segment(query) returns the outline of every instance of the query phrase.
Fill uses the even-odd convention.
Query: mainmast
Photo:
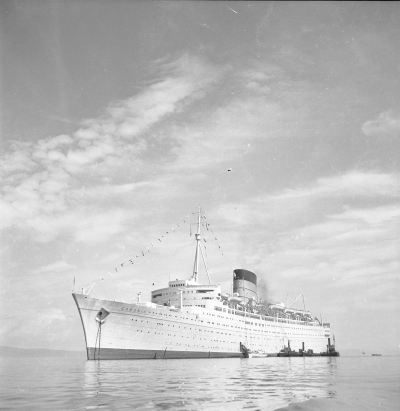
[[[198,270],[199,264],[198,259],[200,250],[201,232],[200,233],[201,227],[201,209],[199,206],[198,214],[198,218],[197,231],[195,235],[196,243],[196,248],[192,278],[196,283],[198,279]]]

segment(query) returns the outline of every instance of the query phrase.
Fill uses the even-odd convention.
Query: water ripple
[[[362,375],[360,364],[356,365],[343,358],[271,358],[170,360],[112,361],[95,362],[74,358],[69,360],[57,358],[1,358],[0,401],[4,409],[78,410],[113,409],[174,410],[214,410],[227,409],[272,410],[297,402],[305,401],[314,398],[333,398],[337,395],[338,381],[349,385],[353,380],[355,375]],[[374,381],[375,387],[385,381],[375,377]]]

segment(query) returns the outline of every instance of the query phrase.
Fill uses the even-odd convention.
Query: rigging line
[[[97,333],[96,336],[95,344],[94,349],[94,355],[93,359],[95,360],[96,359],[96,355],[97,343],[99,335],[100,328],[98,327]]]
[[[207,251],[207,247],[206,244],[203,244],[204,251],[206,260],[208,259]]]
[[[188,217],[187,215],[170,229],[172,230],[167,231],[157,239],[161,244],[162,240],[160,239],[164,238],[171,233],[176,231],[180,226],[186,223]],[[129,264],[129,262],[132,266],[134,263],[133,259],[141,257],[139,256],[141,255],[136,255],[136,256],[126,260],[119,264],[115,267],[115,273],[116,271],[117,273],[119,268],[123,268],[125,264]],[[150,247],[147,247],[143,248],[147,251],[140,250],[143,257],[150,252],[151,252],[150,248],[154,248],[154,244],[150,242]]]
[[[198,247],[200,248],[200,252],[204,266],[205,266],[205,270],[209,281],[209,284],[211,284],[211,281],[210,276],[208,271],[206,262],[203,254],[202,247]]]
[[[224,256],[223,250],[221,246],[217,237],[212,229],[212,228],[210,224],[207,219],[206,223],[206,227],[207,231],[209,231],[213,234],[214,238],[213,239],[215,240],[220,251],[222,256]],[[204,217],[206,218],[205,215]]]
[[[206,221],[206,227],[208,231],[210,231],[215,235],[212,229],[211,225],[207,219]]]
[[[102,322],[100,319],[99,324],[99,332],[98,349],[98,360],[100,360],[101,354],[100,356],[101,344],[101,332]]]

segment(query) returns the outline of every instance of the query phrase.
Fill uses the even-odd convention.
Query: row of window
[[[192,318],[179,316],[175,314],[155,312],[153,311],[149,313],[144,310],[128,308],[129,307],[121,307],[121,310],[124,310],[132,312],[137,312],[145,314],[155,314],[159,316],[169,317],[173,317],[177,320],[188,320],[192,322],[197,321],[204,322],[203,320],[199,319],[199,315],[196,315],[196,318]],[[278,327],[281,329],[276,333],[282,333],[282,327],[277,324],[269,324],[269,325],[261,323],[247,321],[243,319],[237,319],[238,321],[252,326],[265,327],[271,328],[271,326],[275,328]],[[222,323],[218,322],[214,323],[213,321],[207,321],[207,324],[220,326],[245,330],[246,328],[231,324],[227,323]],[[308,335],[318,336],[318,334],[312,333],[309,332],[315,330],[306,330],[302,327],[291,327],[284,332],[291,332],[294,330],[302,330],[302,333],[307,332]],[[224,320],[233,320],[228,317],[221,315],[206,312],[206,315],[220,318]]]
[[[250,336],[249,337],[253,336],[253,338],[264,338],[258,332],[257,334],[251,333],[251,330],[245,327],[235,326],[233,327],[247,334],[250,331]],[[183,323],[163,323],[157,322],[156,325],[157,327],[163,326],[181,328],[188,329],[188,327],[179,325],[177,324],[185,324]],[[215,333],[216,334],[233,335],[226,332],[221,331],[217,331],[216,329],[211,327],[210,329],[203,329],[203,332]],[[282,331],[278,330],[279,331],[265,330],[260,330],[264,333],[275,334],[282,335]],[[305,335],[301,333],[285,332],[284,335],[300,335],[298,336]],[[148,324],[152,322],[151,320],[140,320],[141,324],[145,322]],[[317,337],[321,335],[315,334],[309,334],[308,337]],[[193,328],[198,332],[202,332],[202,328]],[[138,319],[131,318],[131,322],[132,321],[138,322]],[[214,322],[207,321],[208,324],[214,324]],[[220,323],[216,323],[215,325],[222,325]],[[192,330],[192,327],[189,327],[189,330]]]
[[[302,327],[291,327],[283,331],[281,326],[277,324],[266,324],[254,322],[246,321],[243,319],[236,319],[240,321],[238,322],[249,324],[247,325],[262,327],[266,327],[270,328],[271,326],[275,328],[277,327],[280,329],[277,331],[271,331],[259,330],[264,333],[266,332],[275,334],[290,333],[293,335],[293,330],[302,330],[302,333],[307,332],[307,336],[321,336],[321,334],[309,333],[315,330],[306,330]],[[134,309],[126,307],[121,307],[121,310],[146,314],[155,314],[159,316],[170,317],[174,318],[177,320],[182,320],[191,321],[192,325],[196,323],[194,321],[203,323],[204,321],[200,319],[197,313],[196,318],[184,317],[169,313],[150,312],[140,309]],[[215,325],[243,330],[247,328],[227,323],[222,323],[218,322],[214,323],[213,321],[207,321],[207,324]],[[210,313],[204,313],[207,315],[212,317],[216,317],[220,318],[224,320],[232,320],[227,317],[221,315]],[[247,331],[252,331],[250,330],[247,329]]]
[[[184,346],[196,348],[212,348],[216,349],[221,348],[226,348],[226,344],[230,344],[234,345],[237,344],[237,341],[229,339],[222,339],[205,337],[197,336],[195,341],[205,341],[208,343],[215,343],[219,344],[215,346],[196,344],[193,341],[191,344],[187,344],[181,341],[168,341],[167,345],[178,346]],[[191,339],[193,336],[186,334],[181,334],[165,333],[147,330],[147,334],[153,333],[154,335],[158,335],[166,337],[184,338]],[[247,342],[251,344],[257,344],[256,349],[265,349],[265,341],[261,342],[262,343],[255,341],[261,339],[261,337],[254,336],[250,336],[246,338]],[[228,338],[233,336],[232,334],[224,333],[219,333],[219,334],[228,336]],[[141,333],[146,332],[142,329],[136,329],[136,331]],[[225,346],[221,346],[222,343]]]

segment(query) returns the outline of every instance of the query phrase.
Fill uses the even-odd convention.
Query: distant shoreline
[[[74,356],[82,356],[86,357],[86,354],[84,350],[77,351],[73,350],[48,349],[44,348],[27,348],[4,346],[0,346],[0,356],[19,357],[33,357],[31,356],[40,357],[51,357]]]

